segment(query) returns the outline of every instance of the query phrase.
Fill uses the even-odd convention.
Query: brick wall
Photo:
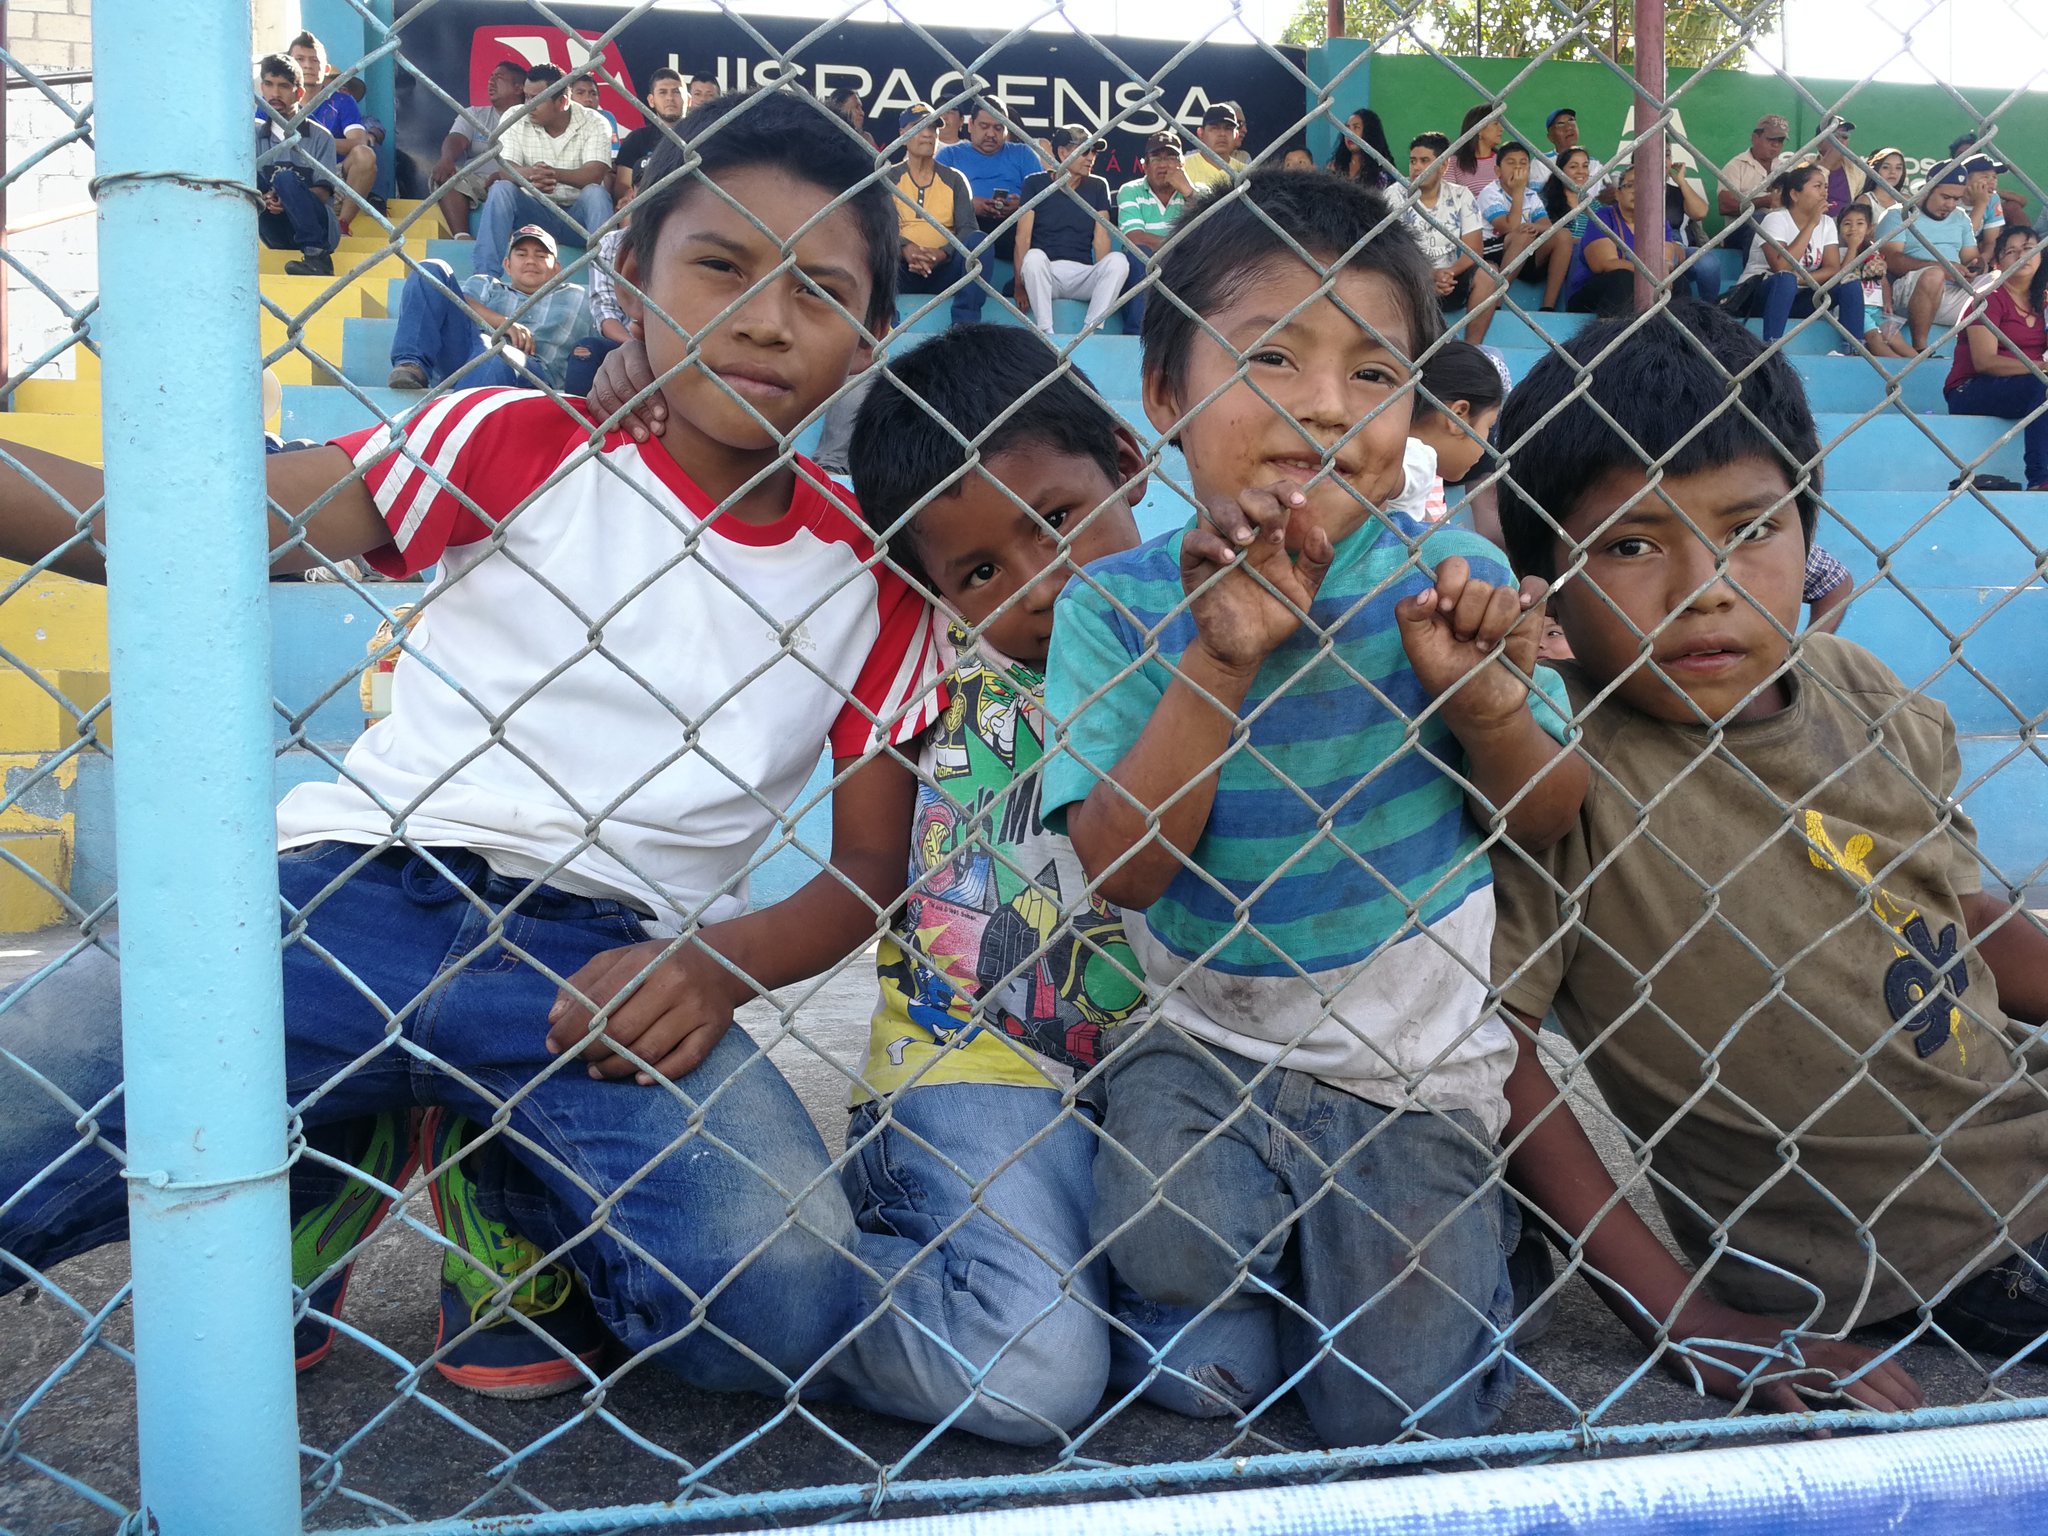
[[[7,0],[7,48],[23,66],[41,73],[90,69],[91,0]],[[11,236],[8,254],[38,277],[74,312],[96,295],[97,225],[89,214]],[[87,202],[94,161],[90,147],[80,140],[67,145],[16,176],[8,185],[8,220],[17,226],[37,213]],[[72,334],[75,322],[24,274],[10,267],[7,274],[9,317],[9,373],[35,363]],[[7,95],[7,165],[18,168],[73,128],[66,114],[35,88],[18,86]],[[57,87],[54,93],[75,107],[91,103],[91,85]],[[71,359],[67,354],[43,373],[72,374]]]

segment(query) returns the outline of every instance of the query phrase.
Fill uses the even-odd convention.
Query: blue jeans
[[[1802,285],[1793,272],[1770,272],[1762,278],[1760,303],[1753,299],[1749,310],[1761,313],[1764,322],[1762,335],[1767,342],[1782,338],[1792,318],[1804,318],[1812,314],[1819,303],[1832,303],[1841,324],[1859,343],[1865,334],[1865,303],[1860,284],[1844,281],[1822,297]]]
[[[862,1308],[867,1323],[829,1369],[828,1392],[873,1410],[961,1429],[1011,1444],[1060,1440],[1094,1413],[1110,1380],[1177,1411],[1209,1416],[1258,1405],[1265,1393],[1247,1399],[1240,1381],[1272,1375],[1260,1340],[1240,1341],[1236,1314],[1219,1326],[1181,1310],[1147,1305],[1115,1284],[1106,1264],[1088,1258],[1096,1134],[1092,1113],[1052,1089],[975,1083],[921,1086],[854,1109],[841,1178],[859,1228],[859,1256],[873,1271]]]
[[[278,198],[283,211],[276,213],[258,209],[258,231],[263,244],[274,249],[296,249],[306,256],[328,255],[338,247],[339,225],[331,205],[314,193],[304,172],[282,165],[269,175],[267,189]]]
[[[2048,1334],[2048,1266],[2048,1234],[2024,1248],[2015,1250],[1963,1283],[1934,1309],[1934,1319],[1966,1348],[2009,1358]]]
[[[438,385],[486,351],[478,321],[467,307],[447,263],[429,258],[406,277],[391,352],[391,364],[412,363],[423,369],[431,384]],[[531,378],[515,368],[501,352],[483,360],[462,375],[463,388],[495,386],[544,387],[547,382],[536,373]]]
[[[282,962],[290,1105],[314,1128],[384,1110],[443,1104],[482,1122],[506,1117],[504,1211],[522,1233],[549,1248],[562,1244],[612,1334],[703,1388],[785,1391],[787,1379],[811,1367],[846,1331],[857,1294],[850,1218],[826,1171],[826,1150],[791,1087],[740,1028],[732,1028],[695,1073],[654,1088],[594,1079],[544,1046],[556,985],[598,954],[645,938],[633,913],[618,903],[541,888],[510,908],[525,882],[493,876],[477,854],[449,848],[438,855],[458,885],[422,855],[396,852],[367,860],[360,848],[324,843],[280,855],[278,876],[289,912]],[[118,1159],[77,1128],[84,1109],[108,1099],[91,1119],[115,1149],[123,1142],[118,972],[107,955],[91,950],[0,1006],[0,1251],[39,1269],[125,1236],[127,1206]],[[0,1291],[26,1277],[0,1260]]]
[[[1987,416],[2026,423],[2022,430],[2025,485],[2034,490],[2048,484],[2048,387],[2030,375],[1990,376],[1977,373],[1944,393],[1950,414]],[[1958,337],[1957,346],[1968,344]]]
[[[570,350],[563,386],[563,393],[575,396],[587,396],[604,359],[621,344],[600,334],[593,334],[579,339]]]
[[[950,251],[946,258],[927,274],[920,275],[899,264],[898,291],[905,294],[931,294],[943,292],[957,283],[962,284],[953,294],[951,302],[951,323],[955,325],[975,323],[981,319],[988,292],[983,280],[965,281],[967,269],[964,257],[957,251]]]
[[[1145,1299],[1165,1307],[1264,1311],[1278,1359],[1271,1376],[1296,1388],[1319,1435],[1333,1445],[1381,1444],[1412,1428],[1439,1438],[1483,1434],[1496,1421],[1513,1390],[1507,1340],[1515,1314],[1507,1257],[1516,1235],[1515,1209],[1500,1184],[1498,1149],[1470,1113],[1395,1112],[1378,1107],[1300,1072],[1261,1065],[1158,1022],[1111,1057],[1093,1233],[1118,1273]]]
[[[474,271],[492,276],[501,276],[512,231],[528,224],[538,224],[563,245],[585,248],[595,246],[599,233],[615,212],[611,196],[602,182],[581,189],[573,202],[565,207],[506,181],[491,183],[474,226]]]

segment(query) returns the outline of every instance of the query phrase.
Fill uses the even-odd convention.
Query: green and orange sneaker
[[[585,1387],[591,1379],[582,1367],[600,1361],[608,1339],[585,1290],[565,1263],[547,1261],[543,1250],[479,1208],[476,1184],[464,1167],[465,1152],[483,1128],[452,1112],[429,1110],[422,1138],[431,1175],[429,1186],[436,1221],[452,1245],[443,1258],[435,1368],[450,1382],[479,1394],[504,1399],[537,1399]],[[486,1147],[468,1151],[467,1158],[506,1155]]]
[[[295,1217],[292,1230],[292,1282],[304,1300],[294,1314],[294,1339],[297,1370],[305,1371],[325,1359],[335,1342],[335,1319],[343,1305],[359,1247],[378,1227],[387,1215],[393,1197],[386,1190],[402,1190],[415,1166],[416,1153],[411,1111],[388,1111],[324,1128],[320,1134],[326,1150],[355,1167],[331,1198]]]

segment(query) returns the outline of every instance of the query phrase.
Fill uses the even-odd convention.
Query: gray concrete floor
[[[651,1368],[628,1373],[591,1412],[574,1395],[535,1403],[500,1403],[466,1394],[429,1373],[412,1394],[396,1392],[400,1374],[363,1346],[346,1340],[299,1384],[300,1431],[315,1492],[310,1529],[452,1515],[625,1504],[676,1498],[688,1476],[752,1434],[760,1437],[704,1475],[697,1491],[741,1494],[824,1485],[949,1478],[1032,1472],[1054,1464],[1058,1453],[1007,1448],[954,1432],[926,1441],[927,1428],[851,1409],[826,1407],[795,1414],[762,1397],[693,1393]],[[0,1299],[0,1533],[33,1536],[113,1536],[120,1517],[65,1488],[36,1464],[88,1484],[124,1508],[135,1501],[132,1370],[116,1351],[128,1341],[126,1310],[116,1308],[95,1333],[89,1324],[126,1280],[126,1249],[117,1245],[59,1267],[54,1277],[71,1299],[32,1290]],[[1551,1328],[1522,1355],[1527,1376],[1500,1428],[1505,1433],[1716,1418],[1729,1411],[1659,1371],[1642,1375],[1641,1350],[1581,1280],[1566,1281]],[[1082,1463],[1130,1466],[1315,1448],[1304,1415],[1288,1400],[1245,1429],[1184,1419],[1141,1404],[1114,1414],[1071,1455]],[[358,1266],[343,1315],[354,1325],[412,1360],[432,1351],[437,1259],[424,1237],[393,1220],[372,1240]],[[822,987],[801,1016],[808,1044],[782,1038],[770,1048],[834,1147],[843,1141],[846,1077],[831,1061],[856,1062],[864,1046],[872,976],[857,961]],[[1990,1380],[1985,1363],[1942,1346],[1914,1345],[1902,1358],[1936,1404],[2048,1394],[2048,1370],[2019,1367]],[[63,949],[71,935],[55,931],[30,938],[0,938],[0,991]],[[1617,1168],[1625,1154],[1591,1103],[1584,1117]],[[765,1041],[779,1032],[764,1007],[744,1020]],[[405,1212],[422,1225],[432,1217],[417,1189]],[[780,1522],[733,1518],[710,1527],[735,1529]],[[16,1439],[4,1427],[19,1414]]]

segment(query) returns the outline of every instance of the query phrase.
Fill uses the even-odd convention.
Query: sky
[[[2048,90],[2048,0],[1788,0],[1785,33],[1760,38],[1749,68],[1766,72],[1783,61],[1793,74],[1830,78],[1874,78],[1902,82]],[[869,0],[850,19],[884,21],[894,14],[925,24],[994,28],[1036,24],[1080,29],[1094,34],[1226,40],[1277,39],[1295,12],[1297,0],[1074,0],[1061,7],[1043,0],[952,0]],[[838,15],[844,7],[823,0],[738,0],[737,8],[749,13],[821,17]]]

